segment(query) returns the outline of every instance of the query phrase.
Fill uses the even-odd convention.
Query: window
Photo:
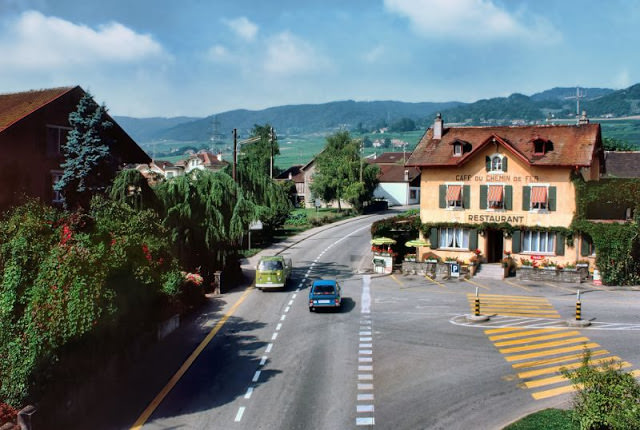
[[[52,189],[52,201],[54,203],[62,203],[63,201],[63,197],[61,193],[62,192],[57,191],[54,189]],[[62,178],[63,173],[58,171],[55,171],[51,173],[52,188],[53,188],[58,181]]]
[[[462,208],[462,185],[448,185],[447,188],[446,203],[447,201],[447,208]]]
[[[491,172],[507,172],[507,161],[508,161],[506,157],[500,154],[494,154],[486,157],[486,171]]]
[[[548,194],[546,186],[531,186],[531,210],[548,210]]]
[[[539,139],[534,141],[534,154],[537,155],[543,155],[545,152],[545,141]]]
[[[469,235],[470,231],[469,229],[455,228],[440,228],[439,235],[439,248],[464,249],[469,249]]]
[[[413,189],[412,188],[409,192],[409,196],[410,200],[415,200],[417,197],[417,190]]]
[[[501,185],[488,185],[488,192],[487,196],[488,206],[489,209],[504,209],[504,202],[503,198],[504,194],[504,187]]]
[[[462,144],[458,143],[455,143],[453,146],[453,155],[457,157],[460,157],[462,154]]]
[[[72,129],[68,127],[56,126],[48,125],[46,128],[46,148],[47,156],[53,157],[62,154],[62,146],[66,143],[68,132]]]
[[[542,231],[530,231],[526,230],[522,232],[522,252],[541,253],[554,253],[554,245],[556,240],[555,233]]]

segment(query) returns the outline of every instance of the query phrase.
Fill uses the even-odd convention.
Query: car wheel
[[[313,307],[309,307],[309,311],[312,312],[314,311],[314,308]]]

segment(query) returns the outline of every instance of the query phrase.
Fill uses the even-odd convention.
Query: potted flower
[[[410,253],[412,254],[405,254],[404,260],[407,261],[411,262],[415,262],[416,260],[416,254]]]

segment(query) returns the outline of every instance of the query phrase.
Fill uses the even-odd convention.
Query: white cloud
[[[232,56],[228,49],[224,45],[217,44],[210,47],[207,52],[206,57],[214,62],[225,63],[232,61]]]
[[[65,69],[85,65],[93,66],[103,64],[127,64],[136,63],[153,58],[169,58],[162,46],[147,34],[139,34],[117,22],[112,22],[93,29],[87,26],[73,23],[57,17],[48,17],[37,11],[27,11],[18,16],[18,19],[2,29],[0,36],[0,51],[4,53],[0,58],[0,66],[29,70],[48,68],[56,68]]]
[[[558,39],[561,35],[546,21],[540,17],[526,17],[529,25],[519,21],[517,16],[510,14],[494,4],[492,0],[384,0],[385,8],[391,12],[407,18],[413,31],[417,34],[429,38],[444,38],[468,42],[482,42],[501,39],[506,40],[515,39],[536,42],[548,43]]]
[[[377,45],[363,55],[363,60],[368,63],[374,63],[381,59],[385,53],[385,49],[383,45]]]
[[[226,25],[240,37],[247,41],[253,41],[258,33],[258,26],[243,16],[235,19],[223,19],[223,23]]]
[[[328,59],[316,52],[313,46],[307,42],[297,37],[289,32],[283,32],[267,40],[266,57],[264,64],[264,69],[269,73],[276,75],[292,75],[309,72],[328,67],[329,63]]]

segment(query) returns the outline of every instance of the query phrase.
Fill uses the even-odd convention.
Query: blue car
[[[309,292],[309,311],[313,311],[319,308],[333,308],[335,309],[340,308],[342,302],[341,295],[341,288],[338,282],[334,280],[315,280],[312,285]]]

